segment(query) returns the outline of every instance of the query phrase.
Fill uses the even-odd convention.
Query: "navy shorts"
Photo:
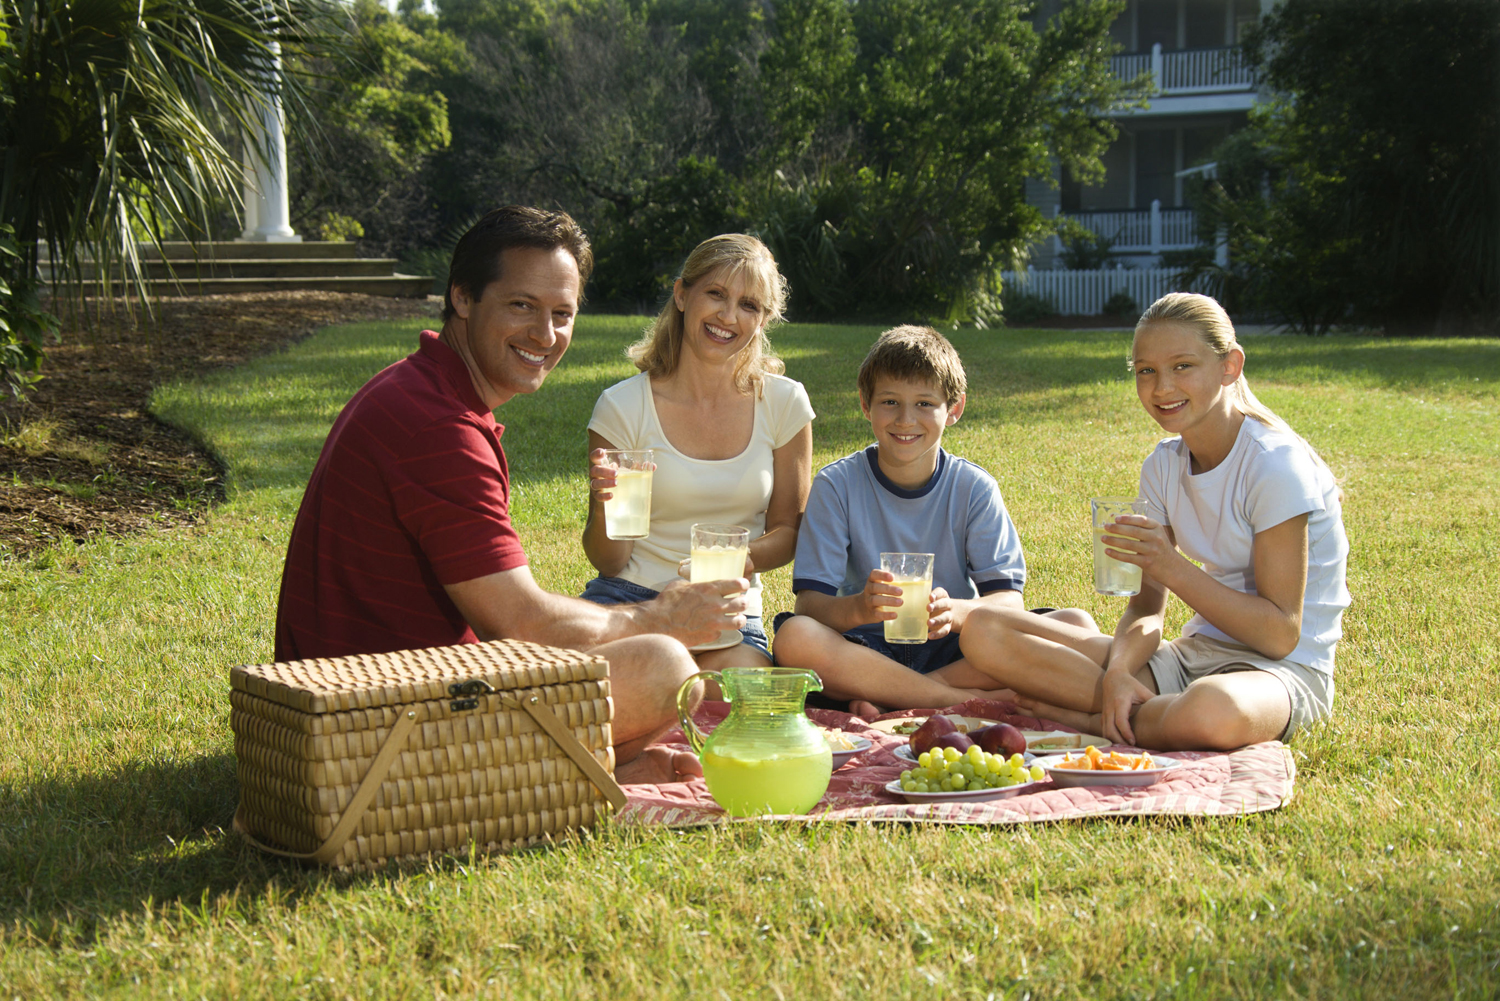
[[[600,576],[590,580],[580,598],[601,605],[633,604],[654,599],[660,592],[620,578]],[[763,654],[767,659],[771,659],[768,640],[764,631],[761,616],[746,615],[746,625],[740,631],[742,644],[747,645]]]
[[[937,640],[931,640],[921,643],[891,643],[885,640],[882,626],[879,631],[851,630],[843,634],[846,640],[860,644],[904,666],[921,674],[931,673],[961,658],[960,637],[956,632]],[[773,627],[777,629],[794,613],[782,612],[773,619]]]

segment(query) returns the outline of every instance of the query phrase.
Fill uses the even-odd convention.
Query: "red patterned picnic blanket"
[[[1187,764],[1148,787],[1056,787],[1049,781],[1029,792],[996,801],[909,804],[883,787],[910,766],[893,753],[907,740],[869,727],[845,713],[813,709],[807,713],[817,723],[871,739],[873,746],[833,773],[827,793],[814,810],[798,819],[824,821],[887,821],[960,824],[1011,824],[1110,815],[1164,815],[1223,816],[1273,810],[1292,800],[1296,770],[1289,750],[1278,741],[1266,742],[1230,752],[1170,752]],[[629,801],[617,820],[626,823],[690,827],[730,820],[709,795],[701,777],[685,783],[624,785]],[[1015,705],[976,700],[940,711],[1007,722],[1024,729],[1067,730],[1072,728],[1015,713]],[[707,731],[728,715],[727,703],[705,703],[694,719]],[[688,748],[680,729],[666,735],[663,742]],[[924,709],[881,717],[928,714]]]

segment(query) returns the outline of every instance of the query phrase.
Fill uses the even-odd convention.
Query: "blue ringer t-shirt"
[[[979,466],[940,449],[935,473],[925,485],[913,491],[897,486],[879,471],[876,445],[823,466],[814,479],[797,541],[792,591],[811,590],[834,596],[844,596],[862,591],[882,552],[934,552],[934,587],[943,587],[951,597],[967,599],[1001,590],[1023,590],[1027,573],[1019,536],[1006,510],[997,482]],[[858,629],[878,635],[884,626],[878,622]]]

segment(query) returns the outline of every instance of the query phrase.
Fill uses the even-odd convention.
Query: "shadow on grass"
[[[291,886],[329,878],[326,874],[264,857],[244,843],[231,827],[238,791],[233,755],[224,753],[185,759],[134,763],[109,774],[46,779],[22,787],[0,786],[0,927],[13,927],[49,943],[89,941],[111,918],[179,904],[192,911],[214,913],[257,894],[273,883]]]

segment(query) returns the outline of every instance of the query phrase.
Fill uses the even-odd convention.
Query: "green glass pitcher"
[[[823,689],[819,677],[811,671],[783,668],[736,667],[698,673],[684,682],[677,695],[678,714],[687,739],[700,758],[709,792],[717,803],[733,816],[805,813],[818,803],[827,788],[832,770],[832,753],[820,729],[804,714],[805,695]],[[729,716],[707,735],[691,721],[687,706],[695,682],[707,678],[716,680],[731,707]]]

